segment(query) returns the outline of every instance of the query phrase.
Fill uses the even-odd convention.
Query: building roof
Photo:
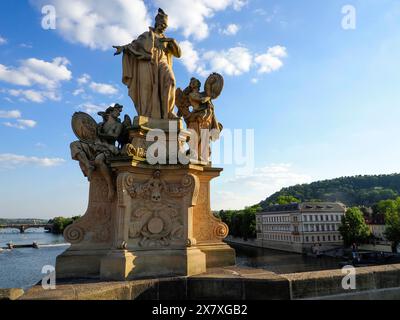
[[[310,213],[317,212],[345,212],[345,207],[342,203],[336,202],[304,202],[302,203],[293,203],[285,205],[272,205],[267,207],[261,212],[258,214],[275,214],[293,212],[303,213],[304,212]]]

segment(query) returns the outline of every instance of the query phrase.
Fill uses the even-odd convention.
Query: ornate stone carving
[[[131,207],[129,230],[129,239],[132,239],[139,247],[167,247],[173,244],[180,244],[186,246],[185,231],[185,214],[188,214],[189,207],[193,205],[197,196],[196,179],[193,175],[189,174],[184,175],[179,183],[167,182],[161,178],[161,172],[156,170],[148,181],[144,182],[134,182],[134,175],[125,175],[125,182],[126,191],[132,200]]]
[[[74,224],[73,224],[69,226],[64,230],[64,237],[66,241],[73,244],[81,242],[84,238],[84,230],[78,226]]]
[[[227,236],[229,232],[228,226],[219,219],[220,218],[215,217],[210,209],[209,198],[209,181],[201,181],[200,189],[197,204],[194,211],[194,237],[197,239],[198,243],[211,242],[219,242]]]
[[[64,231],[64,236],[67,241],[74,245],[80,244],[85,245],[93,245],[106,244],[110,243],[111,239],[112,215],[113,207],[112,203],[107,199],[108,191],[107,182],[101,177],[99,173],[94,172],[90,183],[89,200],[88,208],[84,216],[68,227]]]

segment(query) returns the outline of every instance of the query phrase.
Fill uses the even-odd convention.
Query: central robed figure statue
[[[155,28],[151,27],[131,43],[123,46],[113,46],[116,50],[115,55],[123,53],[123,77],[122,82],[129,88],[129,95],[133,101],[138,115],[156,119],[175,119],[176,117],[173,112],[175,101],[176,82],[172,67],[173,56],[181,58],[181,50],[178,44],[174,39],[165,37],[164,33],[168,25],[168,17],[162,9],[159,9],[155,21]]]

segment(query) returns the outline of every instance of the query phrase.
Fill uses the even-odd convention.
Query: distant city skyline
[[[125,106],[123,112],[135,117],[134,107],[121,80],[121,59],[113,57],[112,45],[126,44],[153,24],[152,17],[160,6],[170,16],[170,27],[166,33],[180,42],[184,57],[175,61],[174,68],[178,87],[185,87],[193,75],[203,82],[211,71],[221,72],[225,79],[224,91],[215,103],[217,117],[226,130],[249,129],[254,131],[254,170],[240,176],[235,174],[238,164],[223,164],[224,172],[212,185],[212,209],[239,209],[259,202],[283,187],[319,180],[362,174],[387,174],[399,172],[400,151],[392,144],[400,134],[399,82],[400,50],[400,2],[393,0],[318,1],[309,0],[299,3],[287,0],[216,0],[211,2],[203,0],[184,1],[178,0],[90,0],[86,1],[38,0],[13,1],[5,0],[0,3],[0,132],[2,139],[0,147],[0,218],[51,218],[55,216],[83,215],[87,205],[88,182],[82,175],[76,162],[70,159],[69,145],[75,138],[70,126],[72,113],[79,110],[91,113],[98,121],[97,110],[117,102]],[[43,29],[43,19],[50,11],[42,9],[46,4],[56,8],[56,29]],[[343,8],[350,5],[355,11],[355,28],[343,29]]]

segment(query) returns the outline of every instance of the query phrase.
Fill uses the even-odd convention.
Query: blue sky
[[[0,217],[47,217],[83,214],[87,204],[88,183],[82,175],[77,162],[70,160],[69,143],[75,139],[70,126],[71,115],[78,110],[93,111],[116,102],[125,105],[124,111],[134,117],[134,108],[121,81],[121,57],[113,57],[110,46],[131,41],[151,24],[157,8],[161,7],[170,15],[170,28],[166,34],[177,39],[184,50],[183,58],[173,63],[178,86],[185,87],[191,76],[198,76],[203,82],[208,72],[217,71],[224,75],[225,87],[222,96],[215,101],[217,116],[226,129],[253,129],[255,136],[254,172],[241,176],[235,175],[237,165],[222,165],[224,172],[213,184],[212,208],[239,208],[256,203],[284,186],[347,175],[390,173],[399,172],[400,152],[395,143],[399,135],[400,67],[400,3],[395,0],[330,0],[326,1],[198,0],[189,1],[177,0],[90,0],[86,1],[70,0],[2,0],[0,4],[0,175]],[[43,15],[40,10],[44,4],[53,4],[57,13],[56,30],[44,30],[41,25]],[[343,5],[352,5],[356,10],[356,29],[348,30],[342,29]]]

